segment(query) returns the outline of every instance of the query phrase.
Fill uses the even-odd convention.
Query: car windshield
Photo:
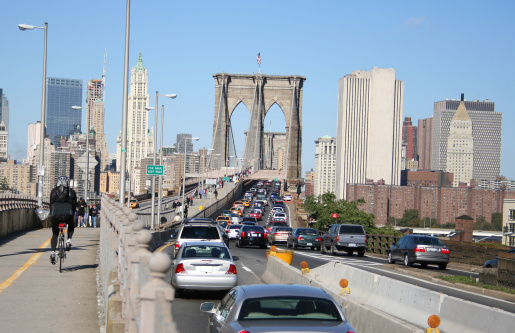
[[[182,258],[210,258],[229,259],[231,258],[229,252],[226,247],[217,246],[201,245],[196,246],[187,246],[184,248]]]
[[[316,230],[308,229],[300,229],[302,230],[298,230],[298,234],[303,235],[318,235],[318,232]]]
[[[277,232],[280,231],[291,231],[293,230],[289,227],[276,227],[275,231]]]
[[[299,296],[294,296],[288,297],[281,296],[277,297],[272,297],[246,300],[242,305],[239,315],[239,320],[300,320],[338,321],[341,322],[342,318],[334,303],[326,299],[310,298]]]
[[[415,244],[426,245],[444,246],[443,242],[439,239],[438,238],[426,237],[414,237],[414,240],[413,240]]]
[[[218,239],[221,237],[220,236],[216,227],[206,226],[186,226],[183,230],[181,236],[181,238],[195,239]]]
[[[364,233],[363,228],[362,226],[346,225],[342,225],[340,228],[340,233],[349,234],[362,234]]]
[[[263,232],[263,228],[259,226],[250,226],[246,225],[244,229],[244,231],[248,231]]]
[[[231,225],[230,224],[229,229],[239,229],[243,226],[241,225]]]

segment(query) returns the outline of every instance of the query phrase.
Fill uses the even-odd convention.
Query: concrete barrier
[[[332,262],[313,269],[308,274],[302,275],[301,271],[275,258],[270,257],[262,279],[268,283],[294,283],[312,285],[323,289],[334,297],[342,306],[350,322],[358,331],[367,332],[423,332],[428,327],[427,320],[430,315],[438,315],[442,319],[439,328],[442,332],[506,332],[511,331],[515,322],[515,314],[469,302],[453,297],[365,271],[339,263]],[[351,293],[345,296],[340,295],[339,281],[343,278],[348,280]]]

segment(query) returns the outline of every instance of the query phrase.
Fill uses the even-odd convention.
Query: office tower
[[[461,102],[457,110],[450,123],[448,140],[447,145],[447,159],[446,163],[447,169],[446,171],[454,174],[453,187],[457,187],[460,183],[465,183],[469,185],[472,178],[473,164],[473,148],[474,148],[472,132],[472,122],[467,112],[464,102]]]
[[[264,143],[263,164],[266,169],[272,169],[274,170],[285,169],[285,159],[287,147],[287,142],[286,133],[272,132],[263,132]]]
[[[307,197],[313,195],[314,195],[314,181],[315,173],[313,169],[310,169],[312,170],[306,172],[305,175],[305,186],[304,193],[305,197]]]
[[[418,168],[425,170],[431,170],[431,157],[432,145],[433,123],[433,118],[428,118],[424,119],[418,119],[418,138],[417,142],[418,146]]]
[[[87,102],[89,121],[90,131],[93,130],[96,134],[96,148],[100,150],[101,154],[101,159],[100,170],[104,171],[110,163],[109,158],[109,154],[104,129],[105,111],[103,97],[103,89],[102,80],[97,79],[88,81],[87,96],[86,102]]]
[[[472,178],[488,180],[494,179],[500,175],[501,139],[502,112],[495,112],[495,103],[485,100],[466,101],[462,98],[468,114],[472,122],[472,136],[474,141],[473,158],[473,167]],[[432,170],[447,170],[447,148],[450,124],[460,104],[459,100],[447,100],[434,103],[432,157]]]
[[[336,139],[327,135],[315,140],[315,161],[314,184],[314,195],[316,196],[324,194],[328,192],[334,193],[336,180],[336,152],[337,148],[336,143]]]
[[[0,88],[0,121],[3,121],[5,125],[5,129],[8,133],[9,131],[9,102],[7,98],[3,92],[3,88]]]
[[[35,123],[29,123],[28,125],[28,129],[27,152],[27,157],[26,162],[30,164],[34,163],[33,162],[34,152],[40,141],[41,127],[41,123],[42,122],[38,121]]]
[[[406,160],[409,161],[416,159],[418,154],[417,151],[417,134],[418,130],[417,127],[412,125],[411,117],[405,117],[402,128],[402,140],[406,145]]]
[[[46,133],[50,138],[51,142],[56,148],[60,146],[60,141],[62,136],[66,137],[73,134],[81,123],[81,119],[82,109],[74,110],[71,106],[78,106],[82,105],[82,80],[62,78],[47,78],[46,82],[47,86],[46,107]]]
[[[374,68],[370,71],[354,71],[351,75],[347,75],[339,80],[338,98],[336,179],[335,194],[338,199],[346,199],[346,183],[364,184],[367,179],[382,180],[387,184],[400,185],[402,126],[403,98],[403,81],[395,79],[395,69],[388,69]]]
[[[123,147],[127,150],[126,166],[127,164],[127,171],[132,174],[132,170],[140,167],[140,161],[153,153],[153,131],[148,129],[148,112],[145,108],[149,106],[148,83],[148,70],[144,67],[141,52],[139,54],[136,65],[131,69],[130,92],[128,99],[128,120],[127,147]],[[121,136],[119,135],[117,143],[117,171],[120,172],[121,162]],[[131,175],[131,181],[135,179]]]
[[[0,123],[0,161],[6,161],[9,159],[8,156],[8,132],[5,125],[4,120],[1,120]]]
[[[181,134],[177,134],[177,141],[175,145],[177,148],[177,152],[182,153],[184,153],[185,149],[186,149],[187,154],[193,152],[193,146],[192,139],[191,141],[192,136],[191,134],[179,133]]]

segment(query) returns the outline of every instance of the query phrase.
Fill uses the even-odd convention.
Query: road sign
[[[147,165],[147,175],[163,175],[164,173],[164,167],[161,165]]]
[[[227,181],[226,182],[230,181],[230,177],[223,177],[223,181]]]
[[[338,214],[334,213],[332,213],[331,217],[332,215],[332,218],[338,218]]]

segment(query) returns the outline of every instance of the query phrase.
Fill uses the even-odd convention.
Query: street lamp
[[[159,225],[160,213],[161,206],[162,178],[161,174],[159,177],[159,190],[158,217],[158,221],[156,222],[154,221],[155,209],[155,173],[152,177],[152,192],[151,227],[152,231],[156,225]],[[156,165],[156,158],[157,136],[157,127],[158,105],[158,97],[162,96],[174,99],[178,96],[175,94],[160,94],[156,90],[156,107],[146,107],[145,110],[155,110],[155,119],[153,151],[153,165]],[[162,107],[161,132],[161,139],[160,146],[161,144],[160,161],[160,165],[162,165],[162,139],[163,127],[164,115],[163,117],[164,109],[164,104]]]
[[[182,194],[181,213],[181,219],[184,219],[184,206],[185,190],[186,170],[186,161],[187,153],[186,140],[188,139],[198,141],[199,139],[200,138],[196,137],[189,138],[185,136],[183,137],[184,145],[184,153],[183,158],[184,156],[184,162],[182,186]]]
[[[41,115],[40,143],[39,159],[38,176],[38,207],[42,208],[43,177],[44,175],[44,141],[45,133],[46,89],[46,80],[47,58],[47,40],[48,24],[46,21],[44,27],[39,27],[26,24],[18,24],[19,29],[23,31],[27,30],[40,29],[44,29],[44,44],[43,67],[42,90]]]
[[[86,109],[86,132],[85,130],[86,136],[86,148],[85,150],[86,154],[86,158],[85,179],[84,195],[84,199],[87,203],[88,199],[88,191],[89,169],[89,107],[73,106],[72,105],[72,109],[77,110]],[[130,198],[128,201],[130,202]]]

